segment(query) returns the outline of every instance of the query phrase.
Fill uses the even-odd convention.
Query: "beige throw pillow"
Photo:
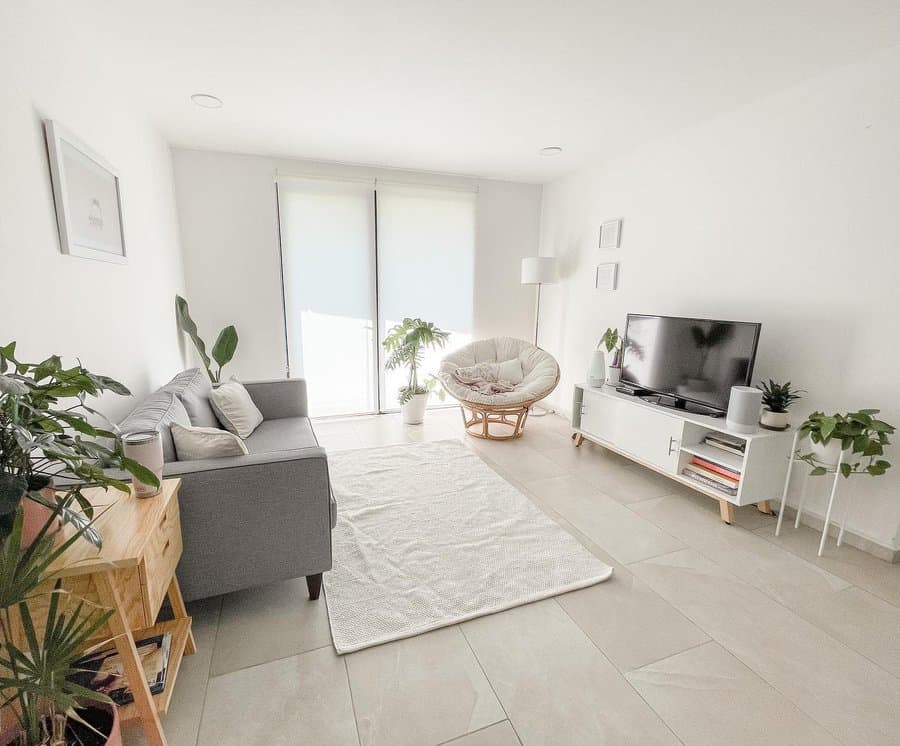
[[[210,402],[216,415],[221,423],[226,429],[244,439],[250,436],[263,420],[263,416],[252,400],[245,387],[233,377],[231,380],[213,388],[210,397]]]
[[[235,434],[222,429],[196,426],[185,426],[176,422],[171,424],[170,428],[177,455],[179,461],[186,461],[244,455],[248,455],[248,449],[242,440]]]

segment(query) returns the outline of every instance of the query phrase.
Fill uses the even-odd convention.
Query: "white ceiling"
[[[261,0],[255,3],[238,0],[96,0],[68,4],[71,21],[98,35],[167,139],[174,144],[200,148],[381,165],[529,181],[546,181],[589,162],[611,157],[640,143],[692,124],[900,41],[899,0],[676,0],[548,2],[533,0]],[[212,92],[226,102],[221,110],[200,109],[188,100],[193,92]],[[540,157],[538,148],[561,144],[563,156]]]

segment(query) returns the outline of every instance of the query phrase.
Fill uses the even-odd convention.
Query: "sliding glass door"
[[[285,315],[290,376],[307,379],[310,414],[315,416],[378,412],[378,401],[374,241],[374,209],[371,183],[335,182],[312,179],[280,180],[278,186]]]
[[[466,343],[472,339],[476,193],[436,187],[302,178],[278,179],[278,190],[286,332],[290,375],[307,379],[311,416],[345,415],[391,411],[398,408],[397,391],[406,382],[402,371],[384,372],[380,345],[389,329],[406,317],[420,317],[452,333],[447,349],[427,352],[421,373],[435,373],[445,352]]]

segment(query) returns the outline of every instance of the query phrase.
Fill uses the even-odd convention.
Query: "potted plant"
[[[777,384],[770,378],[768,382],[760,382],[756,387],[763,391],[762,399],[763,411],[760,420],[760,425],[767,429],[780,431],[788,429],[790,425],[788,410],[793,403],[802,398],[800,394],[806,391],[792,389],[790,380],[783,384]]]
[[[598,349],[602,344],[606,351],[606,365],[607,369],[606,378],[607,385],[614,386],[620,382],[621,372],[622,341],[617,328],[607,328],[598,344]]]
[[[840,461],[840,472],[844,477],[864,473],[874,476],[882,476],[892,464],[882,458],[884,447],[890,443],[888,436],[895,432],[895,426],[874,417],[881,411],[877,409],[864,409],[857,412],[827,415],[819,411],[813,412],[799,428],[800,436],[808,435],[812,451],[799,457],[813,467],[810,474],[814,476],[824,475]]]
[[[82,491],[90,486],[128,490],[128,485],[103,473],[104,466],[122,468],[144,483],[159,484],[155,474],[123,455],[119,436],[88,421],[88,415],[103,416],[85,404],[86,398],[107,391],[128,396],[128,390],[114,379],[91,373],[80,365],[65,369],[56,355],[34,365],[16,360],[14,342],[0,348],[0,735],[0,742],[29,746],[61,746],[88,742],[118,744],[117,715],[108,698],[67,680],[76,671],[74,665],[111,613],[88,605],[62,589],[60,580],[49,593],[45,591],[50,566],[76,541],[87,540],[99,547],[102,539],[92,524],[93,511]],[[24,535],[29,516],[39,526],[33,537]],[[67,538],[57,529],[61,521],[74,525],[74,530]],[[59,492],[53,489],[53,477],[71,480]],[[17,622],[24,635],[13,633]]]
[[[388,355],[385,365],[387,370],[408,368],[408,383],[400,388],[398,398],[401,408],[403,422],[407,424],[422,424],[429,394],[438,385],[434,376],[429,376],[421,383],[418,378],[418,370],[423,360],[425,350],[430,348],[439,349],[444,347],[450,335],[450,333],[439,329],[432,323],[416,318],[405,318],[401,323],[390,329],[382,344]],[[443,389],[437,389],[438,397],[443,399]]]
[[[188,335],[194,345],[212,384],[217,384],[221,382],[222,368],[233,359],[238,342],[238,336],[234,325],[229,325],[221,330],[210,352],[206,351],[205,343],[199,335],[197,326],[190,315],[187,301],[180,296],[176,295],[175,303],[176,317],[180,329]],[[210,364],[214,361],[218,365],[217,369],[213,371]]]

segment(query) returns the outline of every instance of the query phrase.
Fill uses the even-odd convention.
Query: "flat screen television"
[[[634,314],[628,314],[626,326],[621,381],[630,387],[673,398],[675,406],[684,408],[689,401],[722,413],[727,409],[731,386],[751,384],[761,324],[757,323]]]

